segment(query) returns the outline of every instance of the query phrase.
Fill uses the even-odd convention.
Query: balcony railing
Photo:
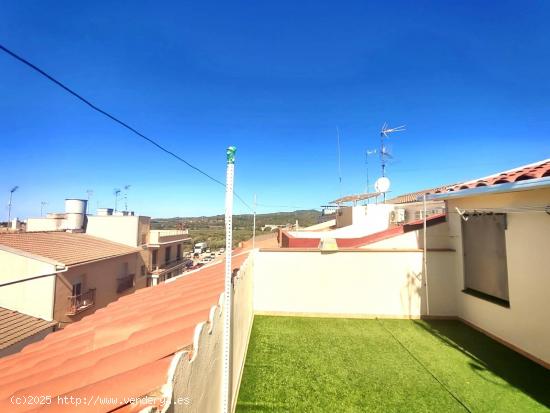
[[[152,266],[152,271],[156,271],[163,270],[173,267],[174,267],[190,260],[187,258],[181,257],[181,258],[163,262]]]
[[[120,293],[134,287],[134,274],[130,274],[128,275],[117,279],[118,284],[117,287],[117,293]]]
[[[68,307],[66,313],[68,315],[74,315],[78,313],[87,309],[95,304],[95,289],[90,289],[84,293],[77,295],[68,297]]]

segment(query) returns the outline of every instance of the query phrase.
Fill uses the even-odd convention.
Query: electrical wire
[[[93,103],[79,94],[32,63],[4,46],[5,45],[0,44],[0,49],[10,56],[34,70],[91,108],[127,129],[156,147],[162,151],[183,163],[197,172],[203,175],[212,181],[224,187],[226,187],[225,183],[215,178],[198,167],[192,164],[177,154],[158,143],[154,139],[150,138],[133,127],[97,106]],[[236,193],[234,193],[235,197],[251,210],[253,209]]]

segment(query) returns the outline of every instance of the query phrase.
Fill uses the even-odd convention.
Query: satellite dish
[[[384,193],[389,191],[390,185],[390,180],[386,177],[382,177],[378,179],[377,180],[374,186],[376,191],[380,193]]]

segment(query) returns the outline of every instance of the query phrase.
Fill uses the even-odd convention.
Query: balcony
[[[120,293],[132,288],[133,288],[134,284],[134,279],[135,275],[134,274],[130,274],[128,275],[117,279],[118,286],[117,284],[117,293]]]
[[[173,242],[182,242],[190,240],[190,238],[188,234],[188,230],[151,230],[149,236],[149,245],[155,245]]]
[[[170,269],[173,269],[177,267],[185,264],[189,261],[192,261],[187,258],[185,258],[181,257],[173,260],[165,261],[159,264],[153,265],[151,271],[153,273],[160,273]]]
[[[65,315],[75,315],[95,305],[95,289],[90,289],[87,291],[79,295],[73,296],[68,296],[68,307]]]

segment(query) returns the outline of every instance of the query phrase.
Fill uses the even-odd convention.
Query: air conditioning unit
[[[396,224],[404,223],[406,218],[406,214],[405,209],[401,208],[391,211],[390,216],[390,222]]]

